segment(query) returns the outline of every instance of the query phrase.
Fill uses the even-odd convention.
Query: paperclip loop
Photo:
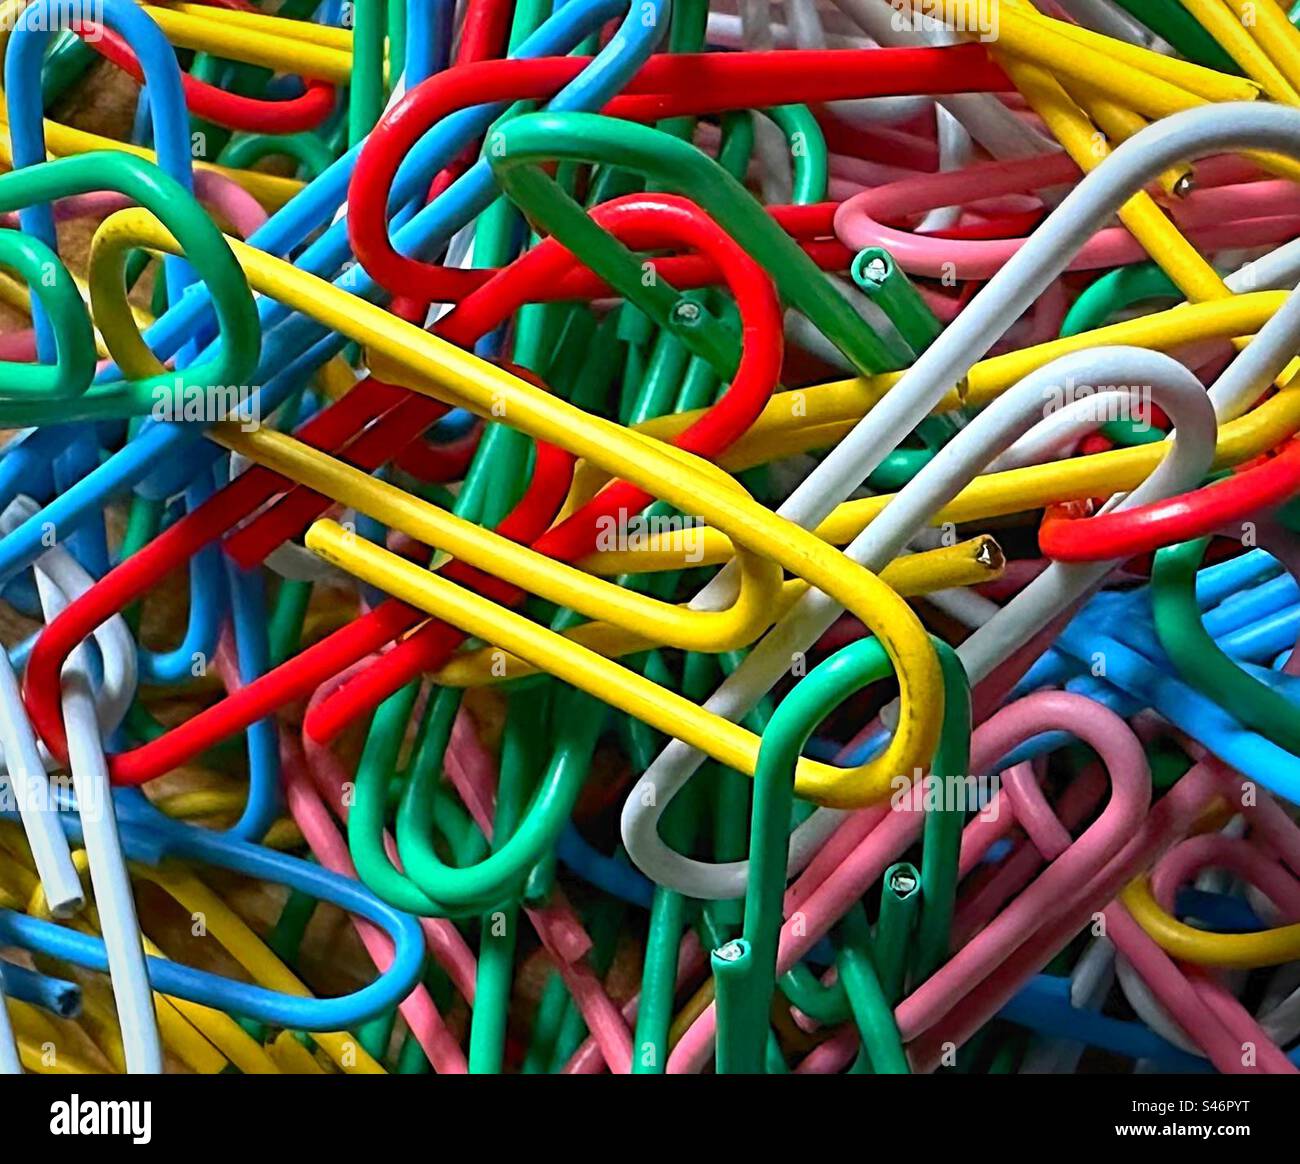
[[[329,999],[305,997],[296,981],[279,976],[268,986],[240,983],[153,956],[147,962],[150,981],[162,993],[265,1022],[305,1031],[338,1031],[391,1007],[408,993],[418,978],[423,964],[423,942],[414,919],[384,905],[353,882],[296,859],[229,838],[224,839],[187,826],[160,829],[122,821],[122,838],[128,859],[144,856],[154,867],[167,854],[269,879],[324,898],[382,927],[396,943],[392,964],[373,982],[348,995]],[[0,914],[0,929],[9,944],[30,948],[88,968],[108,970],[103,942],[47,922],[4,909]],[[79,833],[69,822],[69,832]]]
[[[566,431],[563,443],[579,445],[575,450],[632,481],[644,478],[649,467],[668,476],[691,481],[690,490],[668,498],[688,508],[698,507],[705,498],[714,498],[724,522],[731,523],[730,514],[744,512],[748,520],[743,537],[771,552],[778,562],[789,558],[789,547],[792,534],[783,530],[780,538],[759,532],[770,519],[755,507],[738,508],[736,494],[732,488],[720,489],[711,478],[692,468],[688,474],[685,463],[642,441],[632,439],[612,428],[588,420],[583,423],[594,434],[600,429],[601,439],[573,441],[573,433]],[[529,417],[536,409],[537,423],[545,423],[543,418],[552,413],[557,419],[571,412],[562,405],[542,397],[530,386],[489,365],[481,365],[482,380],[463,377],[459,391],[466,393],[464,400],[476,400],[480,408],[491,410],[491,392],[497,392],[525,432],[529,427]],[[141,344],[122,299],[113,300],[113,307],[108,306],[110,300],[100,296],[113,296],[106,274],[103,279],[92,278],[92,291],[99,304],[99,315],[116,318],[123,327],[129,327],[114,353],[117,360],[140,361],[140,366],[152,365],[153,361]],[[880,628],[883,639],[900,657],[913,658],[921,675],[927,675],[933,658],[928,645],[912,644],[910,628],[915,625],[914,615],[901,606],[898,620],[888,628]],[[293,301],[297,298],[288,285],[315,286],[318,282],[305,276],[292,274],[288,268],[269,261],[257,251],[240,251],[249,263],[254,285],[262,285],[264,271],[270,285],[283,269],[286,286],[276,288],[278,293]],[[933,725],[928,726],[923,713],[914,725],[905,717],[906,730],[901,731],[890,751],[880,762],[872,766],[875,771],[907,770],[911,765],[899,765],[895,759],[896,755],[909,756],[915,745],[914,740],[922,740],[933,734]],[[385,335],[393,326],[377,308],[372,331],[367,324],[367,314],[348,306],[349,319],[336,321],[355,337],[379,346],[385,344]],[[813,567],[812,563],[823,561],[839,570],[836,558],[828,556],[822,543],[803,535],[807,542],[800,544],[800,569],[806,578],[812,569],[816,575],[822,573],[820,566]],[[453,354],[453,350],[429,346],[430,359],[427,371],[431,376],[440,376],[435,368],[445,360],[447,366],[440,378],[445,382],[451,369],[469,357]],[[98,271],[106,272],[110,264],[104,260],[116,259],[122,253],[111,251],[110,234],[100,234]],[[58,732],[53,723],[38,710],[33,709],[38,721],[52,733],[48,741],[58,750]],[[46,663],[39,641],[29,666],[29,674],[35,676]],[[324,284],[313,298],[314,310],[321,311],[330,293]],[[625,448],[629,459],[636,462],[635,473],[625,460],[610,457],[610,451]],[[435,341],[412,328],[405,327],[425,345],[435,345]],[[910,686],[905,668],[900,677],[906,699]],[[158,245],[164,241],[152,232],[147,236]],[[831,589],[844,589],[840,585],[828,581],[824,583]],[[409,347],[404,354],[406,359],[413,360],[413,352]],[[860,604],[856,589],[852,600],[856,606]],[[721,738],[730,741],[733,729]],[[303,309],[310,309],[304,300],[298,304]],[[882,598],[893,593],[883,589]],[[648,714],[659,715],[654,709],[648,709]],[[735,743],[740,744],[741,736],[735,735]],[[48,631],[40,642],[48,642]],[[559,422],[567,429],[568,419]],[[560,433],[547,433],[559,439]],[[127,342],[126,333],[135,338]]]
[[[1003,323],[1019,313],[1015,305],[1025,305],[1051,280],[1045,268],[1069,250],[1068,237],[1080,242],[1089,235],[1095,218],[1080,219],[1076,208],[1093,204],[1089,180],[1107,176],[1114,184],[1104,194],[1097,188],[1102,201],[1122,199],[1124,187],[1134,179],[1114,163],[1125,155],[1134,169],[1147,174],[1160,165],[1162,156],[1174,161],[1192,149],[1179,135],[1179,120],[1189,141],[1200,139],[1207,131],[1196,124],[1205,114],[1192,111],[1149,128],[1116,151],[1109,167],[1092,171],[1052,215],[1060,225],[1061,243],[1051,219],[984,289],[964,314],[915,362],[883,404],[905,399],[909,382],[926,387],[918,391],[928,410],[959,376],[970,369],[973,358],[992,344],[988,332],[977,332],[986,311]],[[986,625],[963,646],[963,656],[974,681],[986,677],[996,659],[1023,642],[1030,624],[1008,635],[1008,614]],[[635,788],[627,801],[624,820],[624,840],[638,862],[663,857],[663,846],[653,842],[653,816],[641,807],[643,799]],[[657,788],[656,809],[689,777],[693,758],[680,744],[673,744],[642,778],[643,783]],[[870,525],[848,549],[850,555],[878,565],[894,545],[901,548],[902,538],[887,539],[877,524],[875,535]],[[874,438],[893,417],[879,405],[854,433],[862,432],[866,462],[855,465],[855,471],[872,468],[879,461],[881,442]],[[714,707],[744,709],[753,695],[739,695],[734,705],[729,694],[756,668],[763,655],[760,647],[722,688]],[[805,495],[817,497],[822,478],[830,478],[829,467],[849,445],[842,441],[831,458],[803,483],[788,508]],[[1279,127],[1288,120],[1288,111],[1240,106],[1243,122],[1257,115]],[[776,679],[777,652],[772,652],[765,676],[755,676],[758,685]],[[831,507],[825,501],[805,511],[807,520],[816,521]],[[980,660],[973,652],[987,643],[998,655]],[[1054,579],[1039,584],[1037,594],[1045,596],[1057,584]],[[809,627],[814,634],[830,622],[823,614],[820,622]],[[1207,464],[1182,479],[1188,484],[1197,479]],[[1080,596],[1091,582],[1084,582],[1081,574],[1075,583]],[[1139,158],[1136,150],[1146,137],[1151,147]],[[904,424],[910,429],[922,418],[914,412]],[[1021,601],[1020,609],[1040,600],[1028,594]],[[1206,123],[1209,134],[1221,131],[1219,121]],[[881,557],[870,557],[879,544]],[[1110,382],[1124,383],[1122,375]],[[843,480],[846,488],[850,477],[845,473]]]
[[[291,0],[270,16],[242,0],[108,4],[67,21],[61,2],[0,3],[7,131],[0,135],[0,297],[32,323],[0,338],[0,422],[28,426],[0,454],[0,585],[27,628],[0,662],[0,740],[12,802],[0,833],[0,1071],[501,1072],[923,1073],[956,1070],[1075,1072],[1093,1048],[1175,1072],[1295,1072],[1299,847],[1281,798],[1295,800],[1300,557],[1296,556],[1300,218],[1300,34],[1273,3],[1002,4],[995,39],[970,24],[971,5],[793,0],[779,26],[763,6],[590,0],[560,6]],[[44,117],[99,58],[140,84],[127,143]],[[308,985],[320,903],[346,912],[365,957],[350,994],[316,998]],[[210,963],[175,939],[170,911],[200,917],[220,948]],[[97,221],[85,275],[55,221]],[[944,800],[963,773],[994,786],[972,806]],[[644,943],[638,995],[622,991],[630,933]],[[268,921],[240,901],[252,888],[272,902]],[[181,575],[189,610],[169,617]]]

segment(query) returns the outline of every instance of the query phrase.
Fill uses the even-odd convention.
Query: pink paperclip
[[[1098,820],[986,928],[898,1006],[896,1014],[904,1040],[909,1042],[940,1022],[966,994],[976,989],[1007,957],[1037,933],[1059,919],[1069,888],[1096,875],[1138,831],[1150,805],[1149,772],[1141,743],[1118,715],[1084,697],[1062,692],[1040,692],[1009,705],[978,728],[972,738],[971,771],[984,771],[1027,738],[1065,725],[1100,754],[1112,779],[1112,795]],[[826,932],[919,834],[923,812],[886,812],[882,820],[840,866],[803,901],[782,928],[777,973],[785,972]],[[712,1005],[697,1018],[672,1053],[668,1067],[670,1073],[700,1071],[708,1062],[716,1029],[716,1011]]]

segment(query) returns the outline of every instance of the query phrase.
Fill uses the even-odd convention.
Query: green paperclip
[[[713,963],[718,993],[718,1071],[756,1072],[761,1070],[769,1004],[775,985],[775,968],[782,911],[795,762],[817,724],[851,693],[891,673],[886,654],[875,639],[864,639],[840,650],[807,675],[776,710],[763,736],[756,774],[743,940],[715,952]],[[961,762],[965,749],[955,740],[958,732],[969,728],[968,684],[959,660],[949,646],[936,640],[946,693],[951,693],[953,709],[946,717],[934,766],[936,777],[950,776],[947,765]],[[937,893],[930,921],[931,943],[941,936],[945,949],[951,914],[951,893],[956,881],[956,852],[951,840],[956,814],[929,833],[942,850],[934,855],[935,872],[930,881]],[[922,901],[927,880],[921,875]]]
[[[744,187],[694,146],[651,128],[593,114],[544,112],[521,115],[493,132],[486,154],[503,192],[527,213],[535,224],[558,238],[621,294],[633,299],[640,284],[641,266],[632,253],[602,231],[540,166],[546,160],[601,161],[641,173],[648,179],[693,198],[771,274],[784,298],[801,311],[862,373],[876,373],[892,367],[898,353],[872,331],[791,237],[781,230]],[[668,317],[660,321],[692,347],[696,342],[698,315],[677,310],[677,302],[657,293],[653,306]]]
[[[914,939],[905,981],[914,984],[924,981],[946,960],[957,890],[961,836],[966,817],[956,798],[942,796],[936,809],[927,809],[923,826],[922,867],[917,884],[919,895],[909,894],[919,912],[911,933]],[[969,766],[969,740],[971,724],[970,689],[957,659],[941,649],[941,664],[945,678],[945,716],[931,777],[944,782],[965,773]],[[839,1023],[850,1017],[853,1008],[841,982],[825,985],[817,980],[804,963],[799,963],[779,979],[780,989],[792,1005],[823,1024]],[[887,871],[882,896],[882,927],[884,920],[884,893],[891,888],[895,895],[905,887],[891,884],[893,871],[910,880],[917,876],[914,866],[904,864]],[[879,936],[886,947],[891,939],[883,932]]]
[[[870,246],[856,254],[849,269],[853,281],[883,313],[910,350],[909,363],[923,352],[942,333],[942,326],[907,275],[884,248]],[[877,490],[896,491],[908,483],[959,429],[950,416],[928,416],[912,434],[924,447],[900,447],[892,450],[868,477],[869,486]]]
[[[906,861],[887,868],[882,878],[881,903],[874,944],[876,965],[883,993],[892,1005],[902,998],[905,990],[911,941],[918,921],[920,898],[920,877],[915,867]]]
[[[293,134],[247,134],[234,137],[217,158],[221,164],[235,168],[249,169],[263,158],[271,156],[285,156],[296,162],[300,170],[309,181],[323,173],[335,160],[331,150],[314,134],[307,131]]]
[[[1215,701],[1242,724],[1258,732],[1292,754],[1300,755],[1300,725],[1297,721],[1295,703],[1249,673],[1224,652],[1205,629],[1195,595],[1195,578],[1210,539],[1201,538],[1161,549],[1155,554],[1151,584],[1154,625],[1161,644],[1182,679]]]
[[[908,345],[914,357],[924,352],[942,332],[942,326],[911,281],[898,265],[888,251],[880,247],[868,247],[858,252],[853,259],[850,270],[853,281],[886,315]]]
[[[34,390],[48,379],[49,370],[29,365],[6,365],[0,385],[0,397],[7,396],[0,408],[0,425],[7,427],[146,415],[155,407],[157,391],[173,392],[250,382],[259,357],[261,333],[251,292],[242,271],[219,228],[185,189],[153,164],[121,152],[95,151],[30,166],[0,176],[0,213],[77,194],[108,190],[124,194],[152,212],[176,239],[186,257],[211,291],[222,339],[212,360],[174,372],[166,371],[138,380],[93,384],[78,396],[62,399],[34,398]],[[85,329],[78,325],[76,335],[63,337],[58,348],[62,354],[71,343],[84,342]]]
[[[8,406],[12,402],[24,402],[43,407],[82,396],[90,387],[96,368],[94,336],[89,317],[74,280],[58,256],[40,240],[11,230],[0,230],[0,266],[14,272],[28,287],[44,308],[51,323],[56,345],[56,364],[50,365],[0,361],[0,406]]]

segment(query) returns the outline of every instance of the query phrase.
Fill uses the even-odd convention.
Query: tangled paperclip
[[[50,1074],[1295,1074],[1300,1062],[1300,295],[1300,13],[1274,0],[402,0],[1,0],[0,269],[0,1072]]]

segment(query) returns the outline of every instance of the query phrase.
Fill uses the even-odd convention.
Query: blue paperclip
[[[1113,1018],[1092,1010],[1071,1005],[1069,979],[1040,973],[1030,980],[999,1012],[999,1017],[1044,1035],[1080,1042],[1135,1060],[1150,1060],[1163,1070],[1190,1073],[1210,1073],[1213,1069],[1208,1061],[1183,1051],[1142,1024]]]
[[[104,0],[100,18],[127,40],[136,53],[155,100],[151,101],[159,166],[192,194],[192,166],[181,76],[174,52],[159,27],[134,4],[123,0]],[[53,28],[67,27],[77,10],[70,0],[35,0],[25,12],[35,17],[20,21],[9,40],[5,56],[6,97],[13,165],[15,169],[45,161],[41,67]],[[64,491],[99,465],[99,446],[93,424],[78,424],[65,427],[66,449],[54,459],[54,487]],[[98,578],[108,569],[107,537],[101,517],[66,531],[63,537],[78,560]],[[53,211],[49,204],[34,204],[18,211],[22,231],[52,246],[56,245]],[[39,358],[48,361],[54,358],[54,340],[49,321],[36,298],[32,300],[32,316]],[[169,256],[165,265],[169,295],[173,303],[195,276],[185,260]]]
[[[154,865],[171,856],[201,862],[298,890],[374,923],[388,934],[395,944],[391,963],[375,980],[347,996],[325,999],[296,996],[237,981],[152,956],[148,958],[149,977],[154,989],[235,1015],[295,1030],[324,1031],[348,1029],[400,1004],[420,980],[425,962],[425,940],[417,919],[382,902],[358,882],[336,874],[313,863],[231,837],[171,821],[141,797],[114,797],[120,811],[123,849],[129,859]],[[54,923],[0,908],[0,943],[21,947],[101,972],[109,969],[103,941]],[[70,837],[81,838],[77,818],[64,812],[61,820]]]
[[[156,652],[142,646],[138,648],[140,680],[145,683],[168,684],[192,677],[197,660],[210,659],[214,652],[227,599],[221,552],[218,543],[212,543],[198,550],[189,563],[189,580],[190,594],[188,624],[181,643],[171,650]],[[196,476],[184,492],[184,512],[192,512],[205,502],[216,489],[212,471]]]
[[[77,983],[45,974],[0,958],[0,991],[11,998],[38,1006],[61,1018],[69,1019],[75,1018],[80,1014],[82,1002],[82,990]]]
[[[127,445],[52,499],[43,509],[0,542],[0,582],[27,567],[42,551],[41,536],[47,522],[68,533],[97,518],[105,502],[134,488],[157,500],[176,494],[192,478],[224,453],[202,442],[202,428],[195,424],[155,422],[151,417]],[[627,0],[591,0],[567,4],[553,15],[512,54],[519,59],[565,54],[622,12],[625,18],[621,32],[557,100],[556,108],[600,108],[650,53],[666,22],[642,22],[640,11],[629,11]],[[348,257],[345,223],[326,224],[343,200],[358,150],[353,148],[250,236],[249,243],[272,254],[288,254],[318,228],[327,228],[296,260],[307,270],[334,270]],[[423,193],[423,175],[460,150],[497,115],[502,105],[465,110],[439,124],[411,151],[394,184],[399,204]],[[259,389],[259,408],[268,415],[301,385],[303,378],[340,348],[335,337],[314,335],[309,357],[286,355],[293,343],[277,348],[262,365],[272,370]],[[144,333],[157,357],[166,361],[203,326],[211,326],[210,294],[197,283]],[[406,250],[426,248],[445,238],[482,208],[466,201],[465,189],[459,182],[417,217],[396,241]],[[284,310],[263,299],[264,322]],[[106,381],[119,373],[111,365],[98,378]],[[479,201],[493,197],[490,180]]]

